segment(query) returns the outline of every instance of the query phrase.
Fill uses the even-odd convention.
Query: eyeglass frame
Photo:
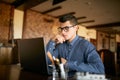
[[[64,30],[66,32],[68,32],[70,28],[74,27],[75,26],[77,25],[73,25],[71,26],[66,26],[62,28],[63,27],[59,27],[57,28],[59,32],[62,32]]]

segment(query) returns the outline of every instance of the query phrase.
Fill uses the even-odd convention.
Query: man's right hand
[[[62,43],[65,42],[65,38],[61,35],[57,35],[51,39],[56,42],[56,44]]]
[[[61,62],[65,65],[66,64],[67,60],[63,58],[61,58]]]

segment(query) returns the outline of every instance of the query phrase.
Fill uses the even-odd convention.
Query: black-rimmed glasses
[[[59,27],[58,30],[60,32],[62,32],[63,29],[66,33],[67,32],[69,31],[69,28],[71,28],[75,26],[74,24],[73,26],[71,26]]]

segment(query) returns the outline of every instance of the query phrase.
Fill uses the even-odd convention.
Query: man
[[[78,71],[79,72],[87,72],[99,74],[104,74],[104,67],[102,62],[97,52],[96,53],[96,48],[88,41],[84,39],[77,35],[77,31],[79,28],[77,24],[78,24],[77,19],[76,20],[75,16],[71,15],[65,15],[63,16],[59,19],[60,23],[60,27],[58,27],[59,34],[52,38],[49,42],[47,46],[47,52],[49,59],[49,63],[55,64],[54,63],[54,61],[52,59],[53,55],[55,58],[59,58],[64,65],[69,67],[69,73],[74,73]]]

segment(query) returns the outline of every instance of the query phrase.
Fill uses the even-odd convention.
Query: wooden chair
[[[105,69],[105,73],[108,75],[116,75],[115,61],[115,53],[114,53],[107,49],[102,49],[98,51],[99,54],[103,62]]]

